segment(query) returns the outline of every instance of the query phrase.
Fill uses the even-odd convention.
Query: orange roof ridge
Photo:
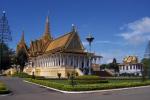
[[[69,33],[63,35],[53,40],[48,46],[46,50],[46,52],[57,49],[63,49],[67,43],[70,38],[71,35],[72,37],[73,32],[69,32]]]
[[[67,35],[75,33],[73,32],[69,32],[65,34],[58,37],[53,40],[54,41]]]

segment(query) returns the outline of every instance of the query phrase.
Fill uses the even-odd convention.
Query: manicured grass
[[[71,85],[71,80],[64,79],[60,78],[62,79],[48,79],[43,77],[35,76],[33,80],[32,78],[34,77],[30,75],[28,75],[25,73],[18,73],[13,76],[15,76],[23,78],[27,78],[25,80],[42,85],[58,89],[62,90],[71,91],[86,91],[95,90],[112,89],[119,88],[132,87],[141,86],[150,85],[150,80],[145,81],[143,82],[141,81],[141,77],[114,77],[106,78],[102,78],[98,76],[91,75],[87,75],[75,77],[74,83],[72,83],[76,85],[74,86]]]
[[[28,81],[39,84],[54,88],[62,90],[71,91],[84,91],[97,90],[110,89],[119,88],[132,87],[141,86],[150,85],[150,80],[148,80],[144,82],[143,82],[140,80],[133,80],[135,81],[129,80],[120,80],[116,81],[112,80],[114,81],[111,80],[107,82],[108,81],[100,82],[103,80],[98,80],[94,82],[96,83],[90,84],[92,83],[88,83],[88,82],[92,80],[88,80],[87,83],[86,82],[85,79],[84,82],[80,82],[83,81],[83,80],[75,80],[77,84],[78,85],[72,86],[70,85],[68,80],[43,80],[33,79],[27,78],[29,79],[25,79]]]
[[[2,82],[0,82],[0,94],[6,94],[10,92]]]

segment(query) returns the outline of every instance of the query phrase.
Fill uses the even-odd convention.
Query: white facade
[[[56,53],[54,54],[47,54],[39,56],[32,58],[31,62],[33,63],[28,66],[37,67],[70,67],[77,68],[81,69],[83,73],[87,74],[86,70],[90,68],[88,67],[92,65],[90,65],[93,60],[96,62],[98,61],[96,60],[100,60],[96,57],[92,58],[91,63],[87,55],[85,54],[81,54],[65,53]]]
[[[124,73],[137,75],[141,76],[142,74],[142,69],[143,69],[141,64],[121,64],[123,65],[119,65],[119,70],[120,74],[124,74]]]

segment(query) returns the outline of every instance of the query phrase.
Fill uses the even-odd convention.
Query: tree
[[[115,72],[115,76],[118,72],[119,74],[119,67],[117,63],[117,61],[114,57],[112,64],[112,68],[113,68]]]
[[[146,78],[146,76],[149,76],[150,79],[150,59],[144,58],[144,60],[143,58],[141,62],[143,66],[142,75],[143,82]]]
[[[23,72],[25,64],[28,62],[28,58],[27,54],[24,49],[20,49],[17,53],[17,55],[16,56],[18,65],[20,65],[20,71]]]
[[[4,44],[0,43],[0,46],[4,48],[0,48],[0,52],[1,50],[0,54],[1,58],[0,56],[0,61],[1,69],[4,70],[9,69],[11,67],[12,63],[12,58],[15,53],[14,50],[10,49],[7,45],[8,44],[2,43]],[[2,49],[3,49],[3,50],[2,51]]]
[[[104,64],[100,65],[100,70],[107,69],[109,69],[109,64]]]

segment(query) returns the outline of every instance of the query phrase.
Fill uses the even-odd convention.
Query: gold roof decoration
[[[77,32],[73,31],[71,32],[70,32],[66,34],[55,39],[50,43],[49,44],[45,52],[56,52],[57,51],[70,52],[83,53],[84,52],[84,48],[82,43],[79,37]]]
[[[133,64],[138,63],[138,58],[135,56],[128,56],[123,59],[123,63],[127,64],[131,64],[129,63]]]
[[[16,52],[17,54],[20,49],[24,49],[27,54],[28,54],[28,48],[25,42],[24,35],[24,30],[22,33],[21,39],[17,45]]]
[[[46,52],[54,50],[58,49],[56,50],[60,49],[64,49],[63,48],[66,44],[70,37],[71,37],[72,33],[67,33],[69,34],[66,34],[58,38],[57,38],[51,42],[48,46],[46,50]]]
[[[18,45],[17,48],[18,49],[22,47],[22,43],[26,48],[28,53],[29,57],[33,57],[47,53],[63,52],[80,53],[85,53],[84,51],[84,47],[81,41],[77,31],[75,28],[74,24],[72,27],[72,28],[71,32],[70,32],[59,37],[55,39],[53,39],[51,35],[49,21],[49,17],[47,16],[45,28],[45,32],[44,32],[42,37],[36,40],[32,41],[31,40],[30,46],[28,49],[25,44],[24,37],[24,32],[21,39],[21,40]]]

